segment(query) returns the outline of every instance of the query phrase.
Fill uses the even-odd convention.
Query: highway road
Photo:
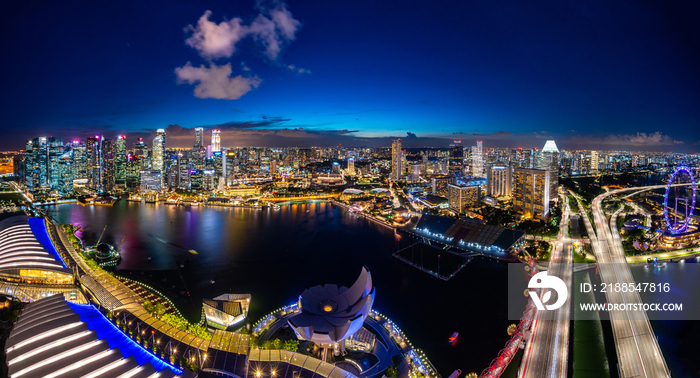
[[[669,371],[647,317],[643,311],[632,311],[628,309],[618,309],[609,312],[617,349],[618,367],[621,377],[640,377],[655,378],[670,377]],[[621,209],[616,212],[609,224],[602,209],[602,202],[606,197],[628,191],[638,191],[665,188],[665,184],[651,187],[618,189],[600,195],[593,200],[592,206],[593,220],[597,232],[593,233],[592,226],[588,217],[584,217],[596,258],[599,272],[602,281],[608,284],[633,284],[635,281],[627,264],[620,236],[615,221]],[[642,303],[641,299],[636,291],[607,291],[606,296],[608,303],[617,304],[627,304]],[[584,211],[579,201],[579,208]],[[680,186],[685,184],[673,185]]]
[[[545,378],[567,378],[568,364],[568,354],[571,304],[568,300],[565,305],[556,310],[550,310],[538,311],[532,329],[532,334],[526,346],[519,377]],[[572,265],[573,261],[573,256],[571,252],[571,241],[568,237],[568,227],[570,215],[570,210],[568,204],[568,199],[564,196],[565,209],[560,227],[560,231],[550,261],[547,273],[563,280],[569,289],[569,299],[571,295],[570,291],[573,273]],[[556,292],[552,290],[552,298],[547,303],[554,303],[556,299]],[[540,295],[544,296],[544,290]]]

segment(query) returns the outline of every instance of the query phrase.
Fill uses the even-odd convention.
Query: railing
[[[517,327],[517,330],[506,343],[504,347],[492,361],[490,365],[479,374],[479,378],[498,378],[506,369],[516,354],[519,347],[523,340],[524,334],[530,327],[536,313],[536,308],[531,299],[528,299],[528,303]],[[534,260],[530,259],[529,264],[530,269],[529,274],[531,276],[538,272],[537,271]]]

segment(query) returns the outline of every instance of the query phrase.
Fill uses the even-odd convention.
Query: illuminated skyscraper
[[[474,182],[475,183],[459,184],[448,184],[448,196],[450,209],[458,213],[462,213],[465,209],[480,206],[481,202],[481,189],[478,183]]]
[[[550,187],[549,182],[550,173],[549,170],[515,168],[513,175],[513,191],[512,193],[514,210],[523,213],[526,218],[533,218],[538,217],[544,220],[547,218],[549,211],[549,199],[550,195],[549,191]]]
[[[590,151],[590,173],[594,173],[592,174],[598,173],[599,164],[598,159],[598,151]],[[635,167],[636,165],[636,159],[637,155],[633,156],[633,162],[632,166]]]
[[[145,170],[151,168],[149,156],[149,152],[146,144],[141,137],[134,143],[133,156],[139,161],[141,168]]]
[[[103,146],[102,148],[104,138],[98,135],[93,137],[91,136],[87,138],[86,149],[88,178],[87,187],[99,192],[103,192]]]
[[[347,160],[347,162],[348,166],[347,171],[349,175],[355,175],[354,159],[353,157],[349,157]]]
[[[194,150],[198,150],[203,149],[203,128],[199,127],[200,128],[195,128],[195,135]]]
[[[471,156],[472,164],[472,176],[477,177],[484,177],[484,170],[483,147],[483,141],[477,141],[477,145],[472,147],[472,152]]]
[[[102,191],[106,192],[110,192],[114,190],[115,178],[114,141],[110,139],[104,139],[102,142]]]
[[[114,178],[115,184],[119,190],[124,190],[126,187],[126,179],[127,161],[128,159],[126,149],[126,139],[125,135],[119,135],[116,140],[114,144]]]
[[[56,170],[58,174],[58,186],[57,188],[60,194],[65,196],[73,193],[73,189],[74,171],[73,166],[72,151],[63,154],[58,160],[58,164]]]
[[[47,137],[40,137],[27,141],[26,146],[26,158],[25,165],[26,185],[29,191],[34,191],[48,188],[48,177],[47,173],[48,165]]]
[[[74,180],[86,180],[88,177],[86,149],[86,145],[76,140],[72,142],[72,154],[74,174]]]
[[[505,165],[495,165],[488,168],[487,175],[487,195],[492,197],[511,196],[512,180],[512,167]]]
[[[157,170],[161,172],[160,177],[162,181],[161,184],[161,188],[164,187],[166,177],[165,172],[164,158],[165,150],[165,139],[166,133],[164,129],[159,129],[156,131],[156,135],[153,141],[153,151],[152,166],[153,170]]]
[[[550,187],[549,194],[551,199],[557,196],[558,188],[559,166],[559,151],[554,140],[547,140],[541,152],[541,163],[535,168],[540,169],[545,169],[549,170],[549,183]]]
[[[59,161],[63,155],[64,151],[63,143],[61,138],[49,137],[47,140],[47,170],[48,186],[53,190],[59,188],[59,180],[60,178],[58,170]]]
[[[392,141],[392,162],[391,169],[392,167],[391,176],[391,180],[397,181],[401,178],[402,174],[402,144],[401,139],[397,139]]]
[[[211,150],[212,154],[215,152],[219,152],[221,149],[221,147],[220,130],[212,130],[212,135]]]
[[[448,186],[452,180],[451,176],[438,176],[432,178],[432,195],[439,196],[447,198],[448,196]]]

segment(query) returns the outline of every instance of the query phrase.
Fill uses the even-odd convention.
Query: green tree
[[[157,316],[160,317],[164,315],[167,309],[166,308],[162,303],[158,302],[157,302],[155,306],[154,310]]]
[[[267,341],[264,341],[261,347],[263,349],[271,349],[272,345],[271,341],[269,340],[265,340]]]
[[[299,341],[297,340],[288,340],[284,342],[284,344],[283,348],[291,352],[296,352],[298,349],[299,345]]]
[[[274,348],[275,349],[281,349],[283,344],[281,340],[279,338],[272,340],[272,345]]]
[[[150,300],[146,299],[143,303],[144,310],[148,312],[148,313],[152,313],[155,311],[155,307]]]

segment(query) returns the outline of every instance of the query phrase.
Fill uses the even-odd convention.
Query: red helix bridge
[[[517,353],[522,342],[526,331],[529,330],[537,310],[531,298],[529,300],[515,331],[487,368],[482,371],[478,378],[498,378],[505,371],[512,360]],[[528,276],[531,277],[538,272],[534,260],[529,257],[527,261],[528,267]]]

